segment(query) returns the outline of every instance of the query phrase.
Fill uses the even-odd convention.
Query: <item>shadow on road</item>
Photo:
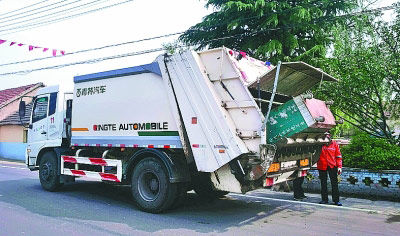
[[[79,220],[112,222],[129,225],[132,229],[150,232],[169,229],[187,229],[202,233],[225,232],[230,228],[240,227],[245,225],[265,223],[269,222],[269,216],[285,211],[280,218],[287,218],[295,215],[304,216],[312,214],[315,209],[303,207],[297,204],[257,201],[245,199],[235,199],[228,196],[227,198],[210,202],[200,198],[194,193],[189,193],[187,198],[183,205],[177,209],[160,214],[150,214],[138,210],[131,200],[130,188],[126,186],[118,186],[96,182],[79,181],[65,186],[58,192],[47,192],[42,189],[37,179],[20,179],[0,182],[0,201],[22,207],[31,212],[45,216],[67,218],[71,221]]]

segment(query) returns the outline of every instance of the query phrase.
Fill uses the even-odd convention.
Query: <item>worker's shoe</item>
[[[323,200],[318,203],[320,204],[328,204],[328,201]]]
[[[339,200],[338,202],[334,202],[334,205],[341,206],[342,206],[342,204]]]
[[[295,201],[299,201],[303,200],[307,198],[305,195],[301,195],[303,196],[295,196],[294,199]]]

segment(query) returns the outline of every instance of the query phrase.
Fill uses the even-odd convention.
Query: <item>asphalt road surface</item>
[[[81,181],[65,186],[58,192],[47,192],[42,190],[38,178],[38,172],[32,172],[25,168],[24,164],[0,160],[0,236],[27,235],[50,235],[54,236],[91,235],[199,235],[203,234],[214,235],[327,235],[400,235],[400,202],[374,201],[352,198],[342,198],[343,207],[316,204],[320,200],[318,194],[308,194],[308,199],[303,202],[292,201],[292,193],[273,192],[269,190],[256,190],[245,195],[237,194],[229,194],[226,198],[212,202],[207,202],[197,197],[196,193],[189,193],[187,199],[182,207],[162,214],[151,214],[139,211],[132,203],[129,188],[90,181]]]

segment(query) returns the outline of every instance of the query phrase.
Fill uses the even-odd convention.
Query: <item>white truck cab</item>
[[[37,159],[40,153],[49,148],[61,147],[63,140],[67,138],[67,133],[65,128],[66,124],[66,99],[71,93],[60,92],[58,84],[55,86],[50,86],[39,89],[36,95],[33,99],[33,104],[29,127],[28,128],[28,144],[26,154],[26,163],[28,167],[33,169],[38,166]]]

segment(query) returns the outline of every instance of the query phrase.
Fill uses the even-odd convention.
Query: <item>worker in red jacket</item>
[[[332,192],[332,199],[335,205],[342,206],[342,204],[339,200],[338,178],[338,174],[340,175],[342,171],[342,158],[339,146],[336,142],[331,139],[331,135],[328,131],[325,134],[328,139],[329,139],[329,143],[325,144],[322,148],[319,160],[317,164],[317,168],[319,172],[319,176],[321,181],[321,192],[322,200],[319,204],[328,204],[327,178],[328,174],[331,182]]]

